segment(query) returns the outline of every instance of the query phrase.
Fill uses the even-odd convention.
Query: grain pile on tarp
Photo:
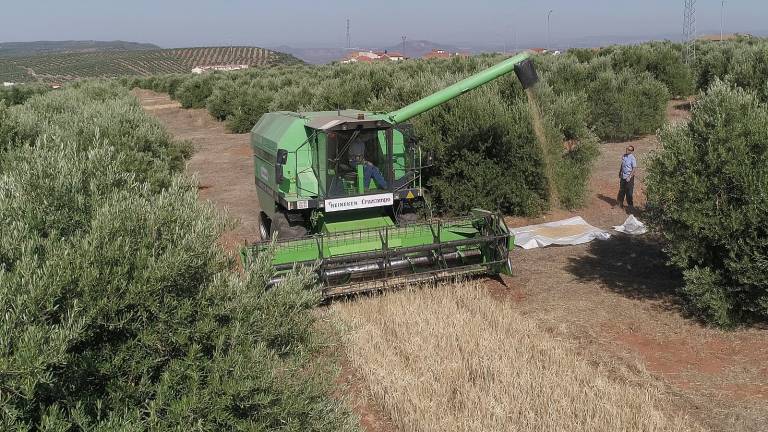
[[[609,238],[610,234],[589,224],[582,218],[578,216],[564,220],[516,228],[512,228],[511,231],[515,236],[515,244],[524,249],[530,249],[552,245],[575,245],[589,242],[595,239],[605,240]]]

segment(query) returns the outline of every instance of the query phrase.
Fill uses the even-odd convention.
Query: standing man
[[[619,190],[617,198],[617,202],[620,207],[624,209],[624,198],[625,195],[629,210],[634,210],[633,201],[633,195],[635,172],[637,165],[636,159],[633,153],[635,148],[631,145],[626,148],[626,152],[622,157],[620,172],[620,181]]]

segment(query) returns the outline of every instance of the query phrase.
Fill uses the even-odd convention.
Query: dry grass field
[[[609,370],[588,363],[567,340],[562,340],[537,327],[536,323],[520,314],[510,301],[496,300],[479,281],[421,290],[417,289],[334,305],[331,311],[346,332],[344,343],[349,363],[363,379],[375,402],[391,420],[396,430],[419,431],[679,431],[701,430],[689,419],[671,415],[661,409],[668,402],[659,383],[641,369],[631,370],[619,365]]]

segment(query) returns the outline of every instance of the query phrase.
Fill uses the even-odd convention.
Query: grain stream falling
[[[532,124],[536,139],[542,153],[546,178],[552,207],[557,207],[559,203],[559,196],[555,184],[555,164],[548,149],[548,140],[543,125],[541,113],[535,94],[534,86],[525,90],[528,100],[529,108]]]
[[[658,384],[646,378],[628,380],[610,377],[606,371],[580,358],[571,346],[540,329],[514,309],[514,304],[493,299],[477,281],[455,285],[393,293],[334,305],[331,312],[346,331],[345,342],[346,354],[358,374],[363,377],[374,401],[391,419],[398,430],[409,431],[685,431],[701,430],[686,418],[671,416],[660,408],[667,402]]]

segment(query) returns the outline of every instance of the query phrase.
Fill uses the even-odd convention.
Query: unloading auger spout
[[[399,124],[476,88],[500,77],[514,70],[518,78],[525,89],[530,88],[538,82],[538,77],[535,71],[532,60],[527,52],[513,56],[506,60],[434,93],[395,111],[388,113],[387,118],[392,124]]]

